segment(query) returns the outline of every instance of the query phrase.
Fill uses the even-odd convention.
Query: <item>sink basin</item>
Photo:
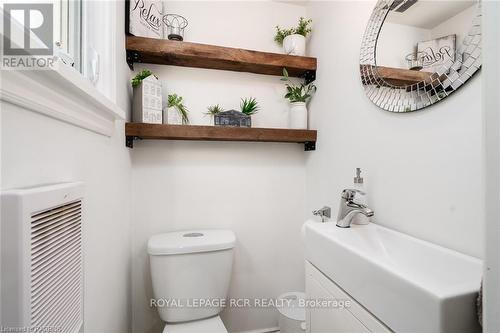
[[[306,259],[392,330],[399,332],[429,333],[434,332],[472,333],[481,331],[477,321],[475,302],[482,277],[482,260],[465,255],[372,223],[365,225],[355,225],[346,229],[336,227],[335,222],[323,223],[308,220],[303,227],[304,238],[306,249]]]

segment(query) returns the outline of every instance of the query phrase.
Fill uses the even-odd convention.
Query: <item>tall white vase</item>
[[[307,119],[307,110],[306,103],[304,102],[292,102],[294,103],[290,103],[289,118],[289,128],[292,129],[306,129],[308,128]]]
[[[305,56],[306,50],[306,38],[303,36],[299,34],[295,34],[284,37],[283,44],[284,53],[289,55],[304,56]]]

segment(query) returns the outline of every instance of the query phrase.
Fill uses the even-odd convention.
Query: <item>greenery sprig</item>
[[[312,22],[311,18],[307,20],[303,17],[300,17],[299,21],[298,26],[293,28],[287,29],[283,29],[278,26],[276,26],[276,34],[274,38],[275,42],[279,44],[279,45],[283,45],[283,41],[285,37],[295,34],[298,34],[303,36],[306,37],[312,32],[312,27],[311,29],[310,25]]]
[[[298,26],[296,27],[295,32],[297,34],[301,35],[305,37],[312,32],[312,28],[310,26],[311,22],[312,24],[312,19],[310,19],[306,20],[305,18],[301,17],[300,17]]]
[[[223,107],[222,107],[218,104],[214,105],[212,105],[208,107],[207,108],[207,112],[205,112],[205,115],[209,115],[213,116],[221,112],[223,112],[225,111]]]
[[[307,102],[307,101],[317,89],[315,85],[311,83],[308,84],[302,83],[299,85],[293,84],[290,79],[286,68],[283,68],[283,78],[280,80],[287,82],[286,87],[287,91],[284,97],[290,101],[290,103],[299,102]]]
[[[275,42],[281,46],[283,45],[283,41],[285,38],[286,37],[291,35],[294,34],[295,30],[294,28],[288,29],[282,29],[278,26],[276,26],[276,34],[274,38]]]
[[[159,78],[150,71],[151,70],[146,69],[144,70],[143,70],[134,76],[131,82],[132,87],[137,87],[143,80],[151,75],[154,75],[157,79]]]
[[[179,96],[176,94],[172,94],[168,95],[168,102],[167,106],[170,108],[174,108],[178,111],[181,116],[182,120],[182,124],[187,125],[185,124],[189,124],[188,114],[188,110],[184,104],[183,103],[183,97]]]
[[[252,115],[256,113],[260,110],[258,103],[256,99],[252,97],[248,98],[242,99],[241,98],[240,107],[241,112],[247,115]]]

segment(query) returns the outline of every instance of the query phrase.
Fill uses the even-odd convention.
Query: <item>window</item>
[[[81,0],[54,0],[54,32],[55,52],[61,59],[65,63],[72,66],[80,72],[83,73],[82,44],[82,4]]]
[[[110,50],[114,46],[112,36],[113,30],[109,29],[115,24],[113,16],[116,7],[113,1],[59,0],[53,0],[54,10],[54,52],[65,64],[74,67],[102,93],[113,100],[114,96],[109,79],[115,74],[110,71],[114,68],[108,64],[114,56]]]
[[[54,0],[46,2],[21,3],[17,0],[0,0],[0,17],[9,17],[8,24],[0,24],[0,40],[8,42],[0,47],[2,62],[8,70],[2,70],[0,77],[0,103],[4,101],[110,137],[115,129],[115,119],[125,119],[125,112],[116,103],[116,49],[124,47],[116,41],[117,22],[116,17],[125,11],[118,6],[124,3],[116,1]],[[54,61],[53,54],[59,57],[63,61]]]

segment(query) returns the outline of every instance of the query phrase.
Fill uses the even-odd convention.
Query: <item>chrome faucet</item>
[[[354,200],[356,193],[364,194],[364,192],[358,190],[352,189],[344,189],[342,193],[337,221],[337,226],[343,228],[349,228],[351,224],[352,219],[355,215],[360,213],[368,217],[375,215],[373,211],[365,205],[358,203]]]
[[[321,221],[325,223],[328,218],[331,218],[331,208],[327,206],[325,206],[320,209],[313,211],[313,215],[322,217],[321,218]]]

